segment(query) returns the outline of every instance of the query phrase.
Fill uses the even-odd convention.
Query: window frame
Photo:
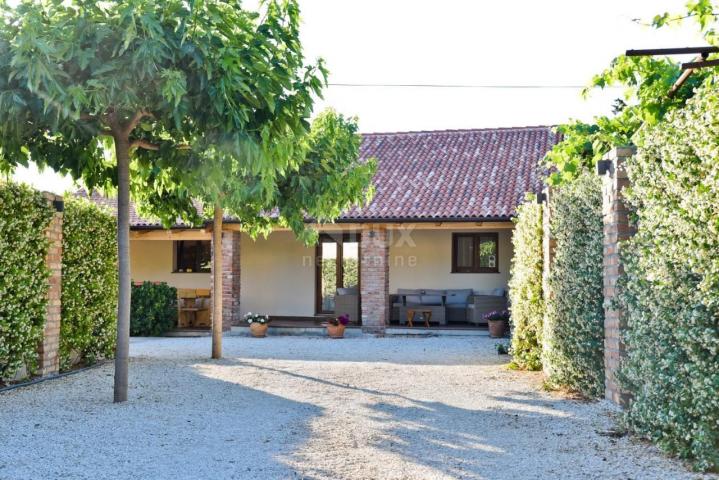
[[[195,263],[192,268],[191,272],[179,269],[180,252],[180,248],[183,242],[195,242],[194,247],[196,249],[202,249],[202,242],[212,243],[208,240],[173,240],[173,266],[172,273],[183,274],[189,274],[200,273],[204,274],[211,273],[211,267],[206,269],[201,269],[202,261],[201,255],[197,254],[195,256]],[[189,247],[183,245],[184,249]],[[210,255],[210,263],[211,261],[211,253]],[[210,253],[211,251],[211,245],[210,247]]]
[[[451,273],[499,273],[499,232],[452,232],[452,258]],[[479,257],[478,253],[482,237],[486,238],[491,236],[495,245],[495,267],[483,267],[479,266]],[[471,237],[473,242],[473,248],[476,253],[473,257],[473,265],[470,267],[459,267],[457,264],[459,250],[458,247],[459,239],[463,237]]]

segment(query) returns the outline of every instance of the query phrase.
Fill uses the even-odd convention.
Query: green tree
[[[679,89],[669,95],[670,90],[682,73],[681,64],[669,58],[643,57],[629,57],[622,55],[613,60],[608,68],[593,77],[590,84],[582,93],[586,98],[593,89],[620,85],[625,87],[621,98],[616,99],[612,115],[596,117],[593,123],[570,121],[556,128],[564,137],[545,157],[544,163],[553,170],[549,178],[549,184],[558,185],[572,181],[585,169],[593,169],[597,162],[613,147],[632,144],[634,135],[642,125],[655,126],[670,112],[683,107],[694,94],[696,88],[708,81],[712,69],[695,70]],[[715,28],[717,18],[713,2],[706,0],[698,0],[687,3],[687,12],[676,15],[666,13],[655,16],[649,24],[657,29],[684,21],[694,20],[709,43],[718,44]]]
[[[149,211],[161,210],[167,198],[174,198],[172,204],[182,203],[182,199],[198,198],[209,206],[206,216],[213,218],[214,243],[220,245],[223,216],[230,215],[252,236],[267,235],[274,227],[287,227],[308,244],[315,243],[317,236],[316,230],[308,227],[307,219],[321,223],[335,220],[349,205],[362,203],[372,195],[371,180],[376,168],[375,160],[359,161],[359,149],[361,141],[356,121],[342,116],[330,109],[318,115],[308,132],[280,132],[274,136],[268,147],[256,148],[265,142],[260,138],[252,138],[252,131],[248,132],[244,146],[245,152],[241,158],[221,145],[214,145],[203,153],[203,159],[192,168],[199,174],[189,177],[169,166],[164,172],[165,181],[169,172],[177,174],[172,180],[151,190],[152,195],[149,199]],[[285,166],[271,181],[254,171],[245,159],[256,159],[262,156],[274,157]],[[213,297],[213,358],[220,358],[222,321],[221,294]],[[221,285],[222,250],[213,249],[214,285]]]
[[[314,97],[320,94],[326,73],[321,63],[306,65],[299,40],[299,10],[295,0],[267,1],[260,12],[246,11],[237,0],[228,2],[138,0],[97,2],[89,0],[24,0],[14,9],[2,1],[3,13],[0,28],[0,163],[6,168],[31,160],[82,179],[90,189],[100,185],[118,188],[118,249],[119,271],[118,326],[114,399],[117,403],[127,399],[130,297],[129,237],[129,191],[167,223],[180,216],[190,221],[198,221],[190,201],[195,189],[182,187],[200,180],[213,184],[216,177],[202,177],[202,165],[209,160],[214,167],[228,161],[238,162],[252,177],[250,210],[267,205],[288,172],[301,167],[292,140],[306,133]],[[107,148],[113,155],[103,155]]]

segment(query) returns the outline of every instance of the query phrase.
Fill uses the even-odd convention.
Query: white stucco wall
[[[294,238],[291,232],[275,232],[266,239],[260,238],[255,241],[243,234],[241,240],[241,315],[249,311],[280,316],[312,316],[315,312],[315,247],[308,247]],[[393,235],[390,251],[390,293],[395,293],[398,288],[471,288],[475,290],[506,288],[509,277],[510,260],[512,255],[511,230],[499,230],[499,273],[468,274],[464,273],[451,273],[451,247],[452,231],[415,229],[408,233]],[[179,288],[210,288],[210,273],[172,273],[172,242],[160,240],[131,240],[131,264],[133,281],[162,281]]]
[[[241,311],[243,315],[249,311],[259,313],[282,316],[312,316],[315,312],[315,292],[314,247],[307,247],[289,232],[274,232],[266,239],[260,237],[255,241],[243,234],[241,241]]]
[[[422,230],[416,229],[404,235],[396,235],[390,247],[390,293],[395,293],[398,288],[418,288],[440,289],[471,288],[475,290],[484,290],[498,288],[506,288],[509,277],[510,260],[512,255],[511,230],[496,230],[499,234],[499,273],[451,273],[452,261],[452,230]],[[460,232],[465,230],[455,230]]]
[[[204,288],[210,288],[210,273],[172,273],[173,267],[173,242],[168,240],[131,240],[130,245],[131,269],[131,276],[133,281],[142,281],[165,282],[174,287],[191,289]]]

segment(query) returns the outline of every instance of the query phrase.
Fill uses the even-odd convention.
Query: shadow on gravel
[[[415,399],[402,394],[340,383],[309,375],[241,361],[225,361],[229,364],[275,373],[297,380],[315,382],[331,388],[357,392],[377,397],[379,401],[363,405],[370,411],[366,421],[377,422],[379,432],[370,445],[378,450],[398,455],[408,463],[427,466],[439,473],[453,478],[474,479],[501,478],[543,478],[536,470],[517,471],[518,464],[524,462],[530,465],[536,462],[540,465],[545,457],[552,455],[557,456],[566,440],[561,433],[549,432],[546,426],[562,418],[573,417],[577,414],[568,410],[569,404],[540,397],[530,392],[509,392],[503,396],[485,396],[496,402],[497,409],[470,409],[453,406],[440,402]],[[342,472],[332,472],[314,465],[308,465],[302,476],[308,479],[329,479],[342,478]],[[388,471],[383,477],[394,478],[396,471]]]
[[[322,408],[203,375],[194,365],[185,363],[142,362],[131,370],[130,400],[123,404],[112,404],[112,378],[109,369],[98,370],[8,393],[0,398],[0,479],[77,478],[219,479],[257,479],[294,478],[294,471],[278,459],[307,441],[308,423],[322,414]]]

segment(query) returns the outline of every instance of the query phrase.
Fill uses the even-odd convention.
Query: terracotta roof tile
[[[374,179],[376,193],[371,203],[365,207],[352,209],[340,218],[346,220],[474,219],[509,219],[526,192],[540,191],[542,182],[539,163],[546,153],[559,139],[550,126],[514,128],[365,134],[361,147],[361,158],[378,158],[378,171]]]

